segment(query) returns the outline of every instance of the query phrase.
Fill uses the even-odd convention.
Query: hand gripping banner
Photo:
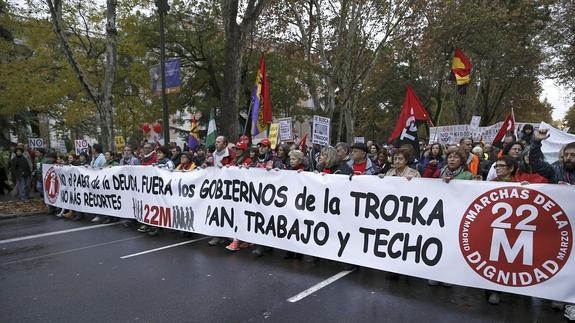
[[[521,185],[514,183],[502,183],[453,180],[449,183],[434,179],[386,177],[329,175],[239,168],[210,168],[187,172],[171,171],[152,167],[130,166],[96,169],[81,167],[43,165],[45,203],[55,206],[85,212],[134,219],[150,225],[214,236],[223,236],[291,251],[377,269],[466,286],[533,296],[575,303],[575,262],[571,256],[573,240],[574,190],[572,186],[543,184]]]

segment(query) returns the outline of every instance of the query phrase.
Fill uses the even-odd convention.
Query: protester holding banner
[[[394,164],[394,168],[387,172],[385,176],[391,176],[404,177],[408,179],[415,177],[421,177],[420,173],[416,169],[410,168],[408,164],[411,158],[412,158],[408,149],[400,148],[395,153],[393,157]],[[380,173],[380,177],[383,177],[385,175]]]
[[[253,166],[257,168],[269,168],[269,169],[273,168],[273,156],[271,152],[271,143],[268,138],[263,138],[257,145],[258,149],[258,153],[256,157],[253,162]]]
[[[558,163],[550,165],[549,163],[545,162],[541,149],[541,142],[549,137],[547,129],[539,129],[534,136],[529,157],[529,161],[535,172],[542,173],[548,173],[551,169],[554,173],[555,179],[559,184],[566,184],[575,185],[575,142],[569,143],[562,148],[563,154]]]
[[[271,152],[271,143],[268,138],[263,138],[257,145],[258,149],[258,153],[255,159],[254,158],[253,166],[257,168],[264,168],[270,171],[273,167],[273,156]],[[251,253],[257,257],[262,257],[264,254],[264,250],[263,246],[259,245],[254,245],[254,248]]]
[[[249,155],[248,149],[249,145],[249,138],[242,136],[239,141],[235,144],[235,150],[236,156],[235,165],[241,167],[250,167],[253,162]],[[226,249],[234,252],[239,250],[242,248],[247,248],[249,245],[249,243],[241,241],[237,239],[233,239],[231,243],[226,246]]]
[[[155,150],[157,155],[158,161],[154,165],[154,166],[171,170],[175,169],[173,161],[169,158],[171,157],[169,146],[162,146]],[[147,233],[151,236],[155,236],[159,234],[161,230],[158,226],[152,226],[154,227],[149,227]]]
[[[351,146],[351,157],[347,164],[353,171],[353,175],[375,175],[379,173],[379,169],[367,156],[368,152],[368,148],[366,144],[357,142]]]
[[[336,147],[337,156],[340,162],[342,162],[346,163],[349,161],[350,157],[350,147],[348,143],[344,142],[340,142],[336,144],[335,149]]]
[[[467,152],[463,148],[451,147],[446,151],[447,163],[441,168],[438,167],[438,163],[433,160],[428,165],[422,177],[441,178],[448,184],[452,179],[463,180],[469,180],[473,179],[473,174],[469,172],[466,164],[467,156]],[[452,285],[434,280],[428,280],[428,284],[431,286],[437,286],[441,284],[448,287]]]
[[[218,166],[216,167],[230,166],[235,164],[236,158],[235,152],[231,149],[227,147],[228,145],[228,139],[224,136],[218,136],[215,141],[215,150],[211,159],[207,159],[208,166]],[[220,244],[224,242],[224,239],[220,237],[214,237],[207,243],[211,246],[215,246]],[[201,166],[205,168],[205,165]],[[269,139],[268,142],[269,145]]]
[[[105,161],[104,167],[118,166],[119,164],[119,163],[115,158],[115,154],[111,151],[107,151],[104,153]]]
[[[152,166],[157,162],[158,158],[156,151],[152,149],[152,145],[150,143],[146,142],[142,147],[141,152],[142,157],[140,160],[142,166]],[[144,224],[143,224],[138,227],[138,232],[146,233],[150,231],[150,227]]]
[[[499,157],[494,165],[496,172],[496,177],[491,181],[506,182],[515,182],[515,175],[517,171],[517,160],[511,156],[505,155],[506,156]]]
[[[290,156],[289,158],[290,149],[288,145],[283,143],[278,145],[276,149],[276,154],[273,158],[273,164],[275,169],[288,169],[288,168],[290,164]]]
[[[99,144],[94,144],[92,148],[92,155],[94,159],[92,160],[91,165],[93,167],[97,168],[101,168],[105,166],[106,160],[104,155],[103,152],[102,146]]]
[[[170,148],[170,153],[171,153],[170,157],[176,168],[177,168],[180,162],[181,158],[181,152],[182,154],[181,148],[174,143],[170,143],[174,145],[171,145]]]
[[[287,168],[289,170],[295,170],[299,172],[308,170],[305,161],[305,157],[303,152],[299,150],[293,150],[289,152],[289,164]]]
[[[120,160],[120,165],[124,166],[129,165],[131,166],[140,165],[140,161],[134,154],[131,146],[127,145],[126,145],[123,150],[123,155],[121,159]]]
[[[213,154],[213,161],[210,163],[208,163],[208,166],[213,166],[222,167],[228,165],[233,165],[236,159],[235,152],[230,148],[228,148],[228,139],[224,136],[218,136],[215,141],[215,150]]]
[[[316,169],[319,172],[323,174],[338,174],[349,175],[352,173],[352,169],[345,163],[339,162],[337,155],[337,151],[334,147],[328,146],[322,149],[320,153],[319,160]]]
[[[199,145],[194,153],[193,160],[196,165],[199,166],[203,165],[206,161],[206,150],[204,146],[202,145]]]
[[[196,169],[196,165],[193,161],[192,153],[190,152],[184,152],[180,154],[180,159],[179,163],[176,168],[176,170],[180,170],[189,171]]]
[[[524,148],[523,144],[517,141],[513,141],[506,145],[502,151],[502,153],[500,157],[505,156],[510,156],[511,158],[518,159]],[[487,181],[491,181],[495,179],[497,177],[496,168],[496,163],[494,163],[490,169],[486,179]]]
[[[249,153],[249,141],[243,141],[241,140],[235,144],[235,149],[236,159],[234,163],[234,165],[236,165],[242,167],[250,167],[254,161],[250,158]]]
[[[426,168],[423,174],[423,178],[441,178],[448,183],[451,179],[468,180],[473,179],[473,174],[469,171],[466,163],[467,159],[467,153],[464,148],[450,147],[447,152],[447,163],[442,167],[438,167],[439,163],[434,160],[431,161]]]
[[[517,159],[509,155],[505,155],[498,158],[494,165],[496,172],[496,177],[491,181],[506,182],[516,182],[517,180],[515,176],[517,171]],[[488,302],[493,305],[496,305],[500,303],[500,298],[501,292],[488,290],[487,292],[488,296]]]
[[[161,146],[163,147],[159,147],[156,151],[158,161],[153,165],[155,166],[172,170],[176,167],[173,166],[175,166],[173,162],[169,157],[171,155],[168,146]]]
[[[153,150],[152,145],[152,144],[146,142],[142,147],[141,152],[142,156],[140,159],[140,164],[143,166],[150,166],[156,163],[157,161],[157,156],[156,151]]]

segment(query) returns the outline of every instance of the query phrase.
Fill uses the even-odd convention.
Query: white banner
[[[282,118],[277,120],[277,123],[279,123],[279,140],[282,142],[292,142],[293,140],[292,125],[292,118],[290,117],[285,117],[287,118]]]
[[[458,144],[463,137],[469,137],[476,141],[482,140],[487,143],[491,144],[497,133],[502,126],[502,122],[499,122],[494,125],[474,128],[472,125],[455,125],[435,127],[430,127],[430,143],[438,142],[442,144]],[[533,125],[535,130],[539,128],[539,124],[529,123],[520,123],[516,123],[518,133],[520,132],[524,125],[529,124]]]
[[[541,149],[545,156],[545,160],[550,163],[556,162],[559,158],[559,153],[562,148],[567,144],[575,141],[575,135],[564,132],[542,121],[538,128],[548,129],[549,138],[543,141]]]
[[[313,118],[313,127],[312,144],[318,144],[322,146],[329,146],[330,136],[330,119],[325,117],[314,115]]]
[[[472,116],[472,118],[470,124],[470,128],[473,129],[478,129],[480,125],[481,117],[482,116]]]
[[[437,179],[407,179],[398,177],[355,176],[327,175],[289,171],[267,171],[262,169],[210,168],[189,172],[181,172],[142,166],[128,166],[99,169],[80,167],[43,165],[45,200],[48,204],[84,212],[131,218],[152,225],[215,236],[224,236],[301,253],[403,274],[461,285],[565,301],[575,303],[575,260],[571,257],[575,206],[572,202],[574,190],[571,186],[543,184],[523,186],[513,183],[454,181],[447,183]]]

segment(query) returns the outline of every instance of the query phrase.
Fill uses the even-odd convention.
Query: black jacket
[[[15,181],[19,179],[19,178],[23,178],[30,177],[31,175],[31,170],[29,165],[25,157],[23,156],[17,156],[17,155],[11,160],[10,165],[10,170],[13,182],[14,181]]]

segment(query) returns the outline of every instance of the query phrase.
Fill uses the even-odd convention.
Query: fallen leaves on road
[[[21,201],[12,201],[0,202],[0,215],[15,215],[30,214],[37,213],[48,212],[48,209],[42,199],[31,199],[33,200]]]

